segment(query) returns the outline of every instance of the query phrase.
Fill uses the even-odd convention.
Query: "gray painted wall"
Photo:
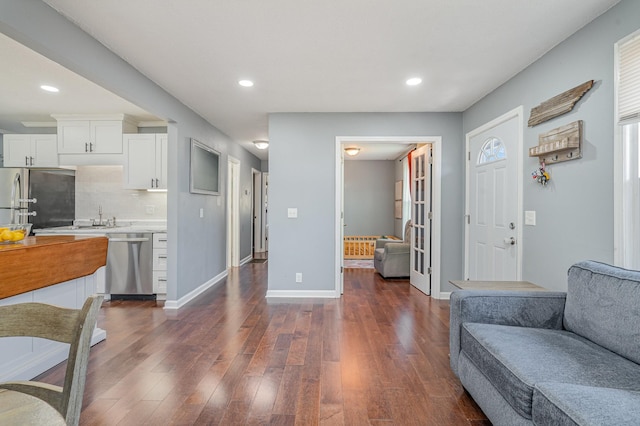
[[[0,31],[28,47],[169,122],[168,131],[169,136],[167,213],[168,225],[168,287],[167,300],[177,300],[224,271],[226,267],[226,190],[227,156],[231,155],[241,161],[241,258],[251,255],[251,196],[244,194],[245,189],[251,190],[251,168],[260,169],[262,162],[136,70],[101,44],[40,1],[13,1],[0,2]],[[189,167],[190,141],[192,137],[222,152],[222,196],[189,194]],[[204,218],[199,217],[199,208],[204,208]]]
[[[344,161],[344,206],[345,222],[344,235],[394,235],[394,203],[395,161],[352,161]]]
[[[442,204],[441,289],[449,292],[448,280],[462,277],[463,271],[463,198],[464,158],[461,113],[277,113],[269,116],[270,164],[269,207],[269,290],[296,291],[331,290],[335,288],[334,275],[336,270],[334,249],[335,239],[335,146],[336,136],[442,136]],[[287,219],[287,207],[298,207],[298,219]],[[295,272],[303,272],[303,283],[295,283]]]
[[[477,103],[463,114],[464,134],[520,105],[524,106],[526,123],[531,108],[564,91],[591,79],[595,80],[595,85],[576,106],[572,112],[524,131],[524,179],[524,210],[535,210],[537,214],[537,226],[525,226],[523,236],[523,278],[551,289],[566,290],[567,269],[578,260],[590,259],[613,263],[613,163],[614,107],[614,43],[640,27],[640,1],[625,0],[566,40],[512,79]],[[583,158],[550,166],[551,181],[545,188],[532,182],[531,173],[537,166],[537,158],[528,158],[528,148],[537,145],[539,134],[576,120],[584,120]]]

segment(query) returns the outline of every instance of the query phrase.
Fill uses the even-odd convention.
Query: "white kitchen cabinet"
[[[124,168],[124,187],[130,189],[167,189],[167,134],[124,134],[123,141],[125,157]]]
[[[108,116],[57,115],[53,115],[58,125],[58,153],[63,154],[123,154],[122,140],[123,133],[137,131],[136,125],[129,121],[124,114]]]
[[[156,295],[159,295],[157,299],[162,299],[166,298],[167,286],[167,233],[153,233],[153,290]]]
[[[4,167],[56,167],[59,165],[57,147],[57,138],[55,134],[6,134],[3,138]]]

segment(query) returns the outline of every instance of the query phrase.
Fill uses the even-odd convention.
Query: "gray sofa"
[[[568,271],[568,292],[458,291],[452,293],[450,303],[450,365],[463,385],[494,425],[640,425],[640,272],[627,270],[596,262],[586,261],[575,264]]]

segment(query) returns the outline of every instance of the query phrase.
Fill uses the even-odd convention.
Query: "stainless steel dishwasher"
[[[155,299],[153,292],[152,253],[152,233],[111,233],[107,235],[109,239],[106,272],[106,293],[110,294],[112,299]]]

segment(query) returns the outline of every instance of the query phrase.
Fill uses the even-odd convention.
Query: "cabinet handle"
[[[93,152],[93,143],[89,143],[89,152]]]
[[[156,177],[155,182],[156,188],[159,188],[159,181]]]
[[[33,166],[34,165],[33,158],[34,157],[30,157],[30,165]]]
[[[154,188],[154,180],[155,179],[151,178],[151,188]]]
[[[25,166],[28,166],[29,164],[29,157],[27,156],[25,156]]]
[[[165,282],[168,280],[165,278],[158,278],[158,281],[161,282]]]
[[[167,259],[167,256],[165,255],[158,255],[158,258],[161,259]]]
[[[160,239],[159,237],[158,241],[161,242],[167,242],[167,241],[166,237],[165,239]]]
[[[85,152],[89,152],[88,149],[88,143],[85,143]]]

